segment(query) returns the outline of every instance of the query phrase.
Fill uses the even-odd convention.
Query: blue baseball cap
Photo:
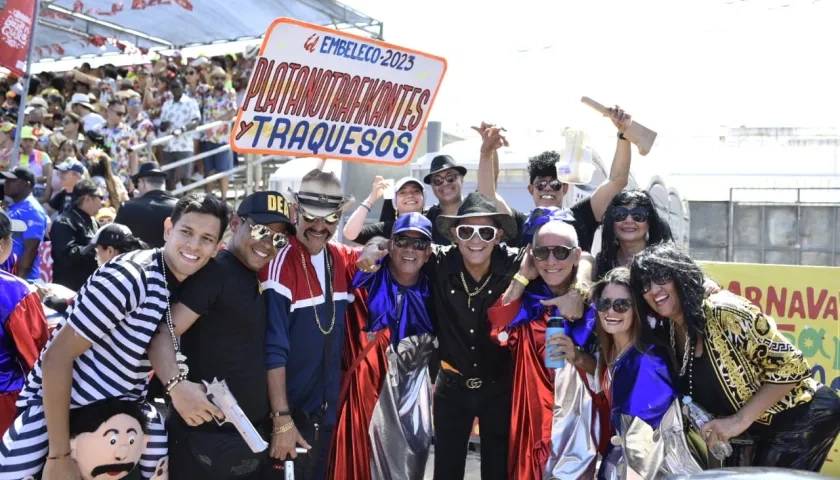
[[[83,176],[86,171],[85,166],[78,160],[74,158],[67,158],[63,163],[56,165],[56,169],[62,172],[73,171]]]
[[[412,231],[420,233],[429,240],[432,240],[432,226],[430,221],[423,215],[416,212],[404,214],[397,219],[393,227],[392,236],[408,231]]]

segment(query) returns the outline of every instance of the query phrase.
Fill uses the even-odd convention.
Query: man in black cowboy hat
[[[169,470],[171,478],[258,478],[261,465],[266,465],[267,454],[254,454],[234,428],[217,426],[210,415],[219,412],[207,400],[202,381],[224,380],[250,422],[266,436],[271,432],[264,347],[268,313],[258,274],[288,243],[295,231],[288,204],[279,192],[254,192],[244,199],[230,222],[232,236],[225,247],[211,262],[185,283],[172,310],[172,321],[189,369],[188,378],[168,387],[173,406],[179,415],[170,415],[167,427],[169,434]],[[149,347],[149,357],[156,374],[166,381],[179,377],[179,369],[171,333],[164,322]],[[201,459],[205,456],[214,458],[211,466]]]
[[[458,165],[450,155],[438,155],[432,159],[429,173],[424,177],[423,182],[432,187],[432,191],[439,203],[431,207],[425,214],[434,226],[439,215],[451,215],[457,212],[462,202],[462,187],[467,168]],[[434,243],[440,245],[448,245],[452,242],[436,228],[433,233],[434,237]]]
[[[490,339],[486,311],[504,291],[519,268],[524,253],[501,244],[517,238],[516,222],[510,215],[498,212],[494,199],[477,192],[467,195],[455,215],[440,215],[436,222],[437,230],[455,245],[437,248],[425,267],[432,289],[434,312],[431,318],[438,336],[441,367],[436,381],[434,410],[435,444],[435,479],[463,478],[468,444],[474,418],[478,417],[480,424],[482,479],[507,479],[507,450],[511,411],[512,363],[510,352]],[[373,248],[367,248],[357,264],[364,272],[378,268],[377,262],[387,251],[378,252]],[[373,239],[368,245],[384,244],[384,239]]]
[[[267,304],[269,318],[265,347],[270,402],[273,425],[270,454],[275,459],[295,458],[295,474],[298,479],[321,479],[326,477],[326,466],[339,395],[342,346],[345,333],[345,312],[352,298],[350,285],[360,251],[331,241],[343,213],[352,206],[353,198],[344,195],[340,181],[334,174],[316,169],[303,176],[298,192],[291,192],[289,200],[296,204],[296,234],[270,264],[260,272]],[[295,447],[309,448],[307,455],[296,455]]]
[[[115,222],[128,226],[134,235],[153,247],[158,248],[165,244],[163,236],[165,220],[172,214],[177,199],[169,194],[164,190],[166,181],[166,172],[161,171],[159,164],[155,162],[148,162],[139,166],[137,173],[131,177],[136,187],[136,193],[133,199],[123,202],[118,211]]]

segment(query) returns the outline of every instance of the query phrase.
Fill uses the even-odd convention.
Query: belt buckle
[[[480,388],[482,384],[482,380],[479,378],[470,378],[466,380],[465,384],[467,388],[472,389],[476,389]]]

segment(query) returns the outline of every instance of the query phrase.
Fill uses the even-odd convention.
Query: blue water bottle
[[[550,317],[547,323],[546,336],[546,344],[552,335],[559,333],[565,333],[564,323],[565,325],[565,319],[561,317]],[[545,365],[547,368],[560,369],[565,367],[566,363],[565,359],[554,359],[550,358],[551,352],[558,346],[554,345],[546,345],[545,354]]]

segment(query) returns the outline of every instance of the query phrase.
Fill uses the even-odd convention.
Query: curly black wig
[[[527,168],[529,175],[529,183],[532,184],[537,177],[542,177],[557,178],[557,170],[556,165],[561,159],[560,153],[556,151],[545,151],[529,159]]]
[[[646,208],[648,212],[647,224],[648,228],[648,234],[647,245],[650,246],[665,242],[673,242],[673,236],[669,225],[659,214],[649,193],[643,190],[636,189],[621,191],[613,197],[604,214],[600,250],[596,257],[596,280],[601,279],[608,272],[618,266],[618,257],[619,245],[615,233],[614,226],[615,222],[614,218],[616,208],[632,204],[638,207]]]
[[[682,312],[689,334],[694,341],[705,331],[706,320],[703,308],[703,302],[705,297],[704,274],[700,267],[684,252],[672,242],[665,242],[647,248],[635,256],[631,268],[631,283],[640,315],[644,318],[648,316],[656,316],[655,312],[643,297],[642,290],[648,286],[651,278],[660,275],[665,275],[671,278],[680,303]],[[661,338],[660,334],[655,337]]]

